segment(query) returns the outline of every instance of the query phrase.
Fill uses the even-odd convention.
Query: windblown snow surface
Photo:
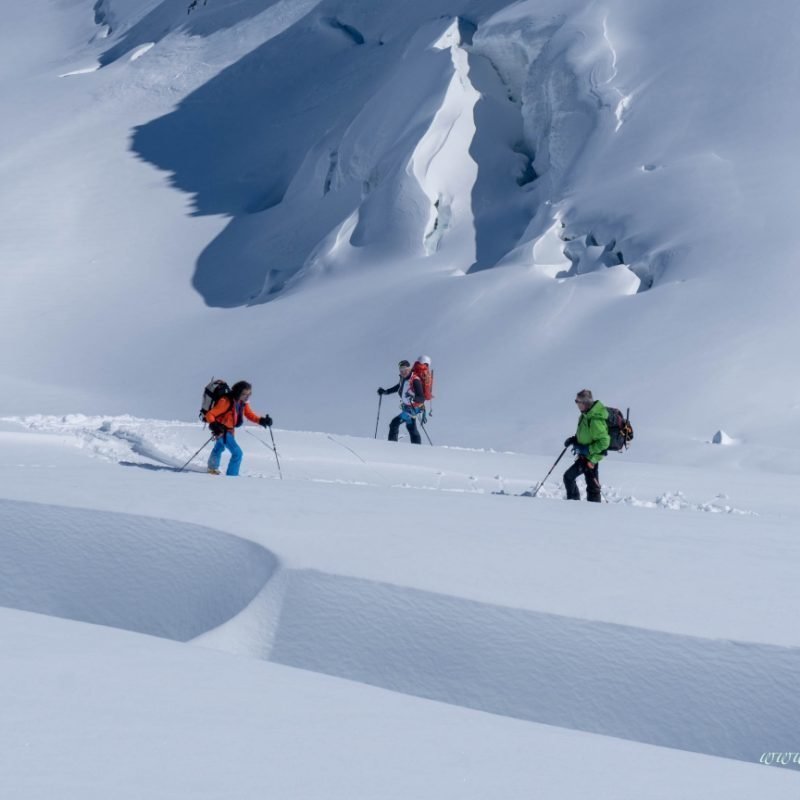
[[[177,797],[485,797],[734,798],[798,796],[795,748],[800,640],[787,608],[797,596],[798,507],[793,478],[618,462],[609,465],[603,506],[565,503],[557,480],[530,499],[531,477],[545,474],[547,459],[508,452],[408,446],[326,434],[276,431],[281,472],[262,430],[241,436],[247,467],[239,481],[203,475],[202,458],[177,472],[205,440],[196,425],[126,418],[35,416],[1,423],[0,573],[3,776],[12,797]]]
[[[0,266],[0,453],[0,788],[12,798],[320,798],[769,799],[800,796],[798,578],[800,381],[796,365],[796,204],[800,6],[790,1],[570,0],[26,0],[0,9]],[[563,502],[562,461],[534,499],[530,496],[575,428],[574,392],[583,387],[634,415],[634,448],[601,463],[605,502],[599,506]],[[204,475],[205,453],[177,472],[208,437],[195,420],[200,390],[212,375],[253,381],[255,409],[274,415],[282,478],[266,431],[243,429],[244,472],[238,481]],[[426,352],[435,358],[436,400],[428,430],[436,447],[375,442],[377,387],[394,384],[396,361]],[[378,427],[381,439],[397,403],[384,397]]]

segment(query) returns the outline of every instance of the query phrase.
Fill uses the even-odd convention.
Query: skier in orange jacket
[[[226,448],[232,453],[226,472],[227,476],[238,476],[243,454],[241,449],[235,440],[234,431],[243,424],[244,418],[265,428],[273,425],[270,415],[259,416],[251,409],[248,401],[252,393],[252,385],[245,381],[239,381],[233,385],[229,394],[219,399],[205,415],[205,419],[216,440],[208,461],[208,473],[216,475],[220,474],[220,463],[223,452]]]

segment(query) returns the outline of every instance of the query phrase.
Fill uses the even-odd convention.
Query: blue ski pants
[[[230,451],[231,455],[229,463],[226,472],[226,476],[238,476],[241,463],[242,462],[243,452],[236,441],[233,433],[229,432],[217,438],[208,460],[208,469],[219,469],[222,455],[226,448]]]

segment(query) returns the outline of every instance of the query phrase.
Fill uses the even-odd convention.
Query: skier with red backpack
[[[226,472],[226,476],[238,476],[243,454],[241,449],[235,440],[234,431],[243,424],[245,418],[265,428],[272,426],[272,419],[269,415],[259,416],[251,409],[248,401],[252,393],[252,385],[245,381],[236,382],[230,389],[221,381],[213,381],[206,389],[204,397],[204,406],[210,404],[210,408],[201,410],[201,417],[208,423],[210,431],[215,438],[215,443],[208,460],[208,473],[219,475],[221,457],[226,448],[230,451],[231,456]]]
[[[406,359],[399,362],[399,382],[389,389],[378,388],[378,395],[398,393],[401,403],[401,413],[390,421],[388,441],[397,441],[400,425],[405,423],[412,444],[421,444],[421,438],[417,425],[417,418],[424,425],[427,421],[426,402],[432,399],[433,375],[431,369],[431,359],[427,356],[420,356],[412,367]]]

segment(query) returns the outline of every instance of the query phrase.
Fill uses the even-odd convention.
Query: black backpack
[[[227,383],[220,379],[213,379],[204,388],[201,408],[199,414],[200,418],[204,423],[206,413],[223,397],[230,394],[230,388]]]
[[[607,419],[610,442],[608,451],[620,452],[628,448],[629,443],[634,437],[634,432],[629,420],[629,408],[623,417],[621,410],[607,406],[608,415]]]

